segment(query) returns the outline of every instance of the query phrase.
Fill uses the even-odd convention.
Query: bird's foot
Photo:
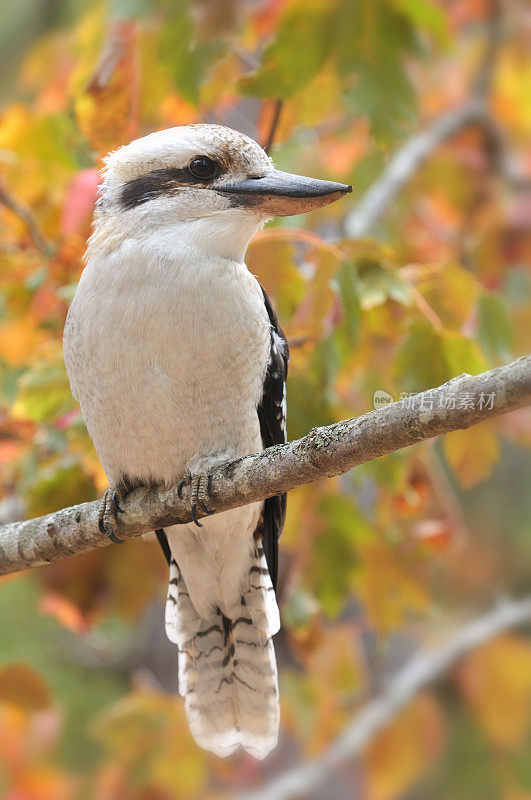
[[[194,474],[187,472],[180,481],[177,490],[178,497],[182,499],[182,491],[185,486],[190,485],[191,489],[190,496],[190,503],[192,518],[195,524],[199,527],[204,527],[198,520],[197,515],[198,506],[207,516],[216,512],[208,507],[210,487],[210,475],[206,472]]]
[[[124,540],[120,539],[115,533],[117,518],[117,514],[125,512],[120,503],[123,501],[123,495],[121,491],[110,487],[105,493],[102,499],[99,511],[98,527],[101,532],[107,535],[110,540],[116,544],[121,544]]]

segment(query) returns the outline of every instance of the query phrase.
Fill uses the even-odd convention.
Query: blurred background
[[[0,7],[0,510],[2,523],[100,497],[107,483],[69,390],[60,344],[66,312],[79,276],[97,190],[100,159],[109,150],[156,129],[197,121],[216,121],[235,127],[269,146],[279,168],[354,184],[352,196],[326,209],[269,224],[250,246],[247,262],[273,299],[293,350],[288,388],[288,436],[371,410],[377,389],[396,399],[441,383],[462,372],[478,373],[530,351],[529,275],[531,200],[531,10],[523,0],[154,0],[17,0]],[[281,746],[262,764],[238,754],[223,762],[197,748],[189,734],[177,688],[176,651],[164,638],[162,610],[168,571],[156,544],[137,540],[0,580],[0,796],[6,800],[219,800],[262,785],[292,766],[326,754],[348,722],[384,688],[422,642],[443,640],[504,596],[520,597],[531,590],[529,461],[530,417],[524,410],[367,463],[346,475],[292,491],[281,549],[280,597],[284,631],[277,637],[282,706]],[[470,652],[390,720],[358,757],[344,764],[310,795],[314,800],[529,800],[531,796],[531,641],[524,628],[492,639]]]

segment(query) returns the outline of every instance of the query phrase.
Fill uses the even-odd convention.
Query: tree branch
[[[213,507],[221,511],[264,499],[318,479],[339,475],[358,465],[416,443],[458,429],[463,429],[495,416],[520,408],[531,402],[531,356],[525,356],[505,366],[474,376],[464,374],[439,387],[388,405],[359,417],[313,430],[305,437],[220,466],[212,472],[210,493]],[[0,575],[55,561],[61,558],[109,544],[109,538],[98,530],[98,501],[71,507],[30,521],[11,523],[0,527]],[[126,539],[169,525],[191,522],[189,489],[185,487],[182,500],[178,496],[176,488],[144,487],[130,493],[124,502],[124,512],[118,521],[117,536]]]
[[[346,761],[359,754],[371,741],[422,688],[434,682],[467,653],[503,632],[518,625],[531,621],[531,597],[502,602],[492,611],[460,628],[441,645],[432,649],[422,648],[391,681],[382,694],[364,706],[328,750],[317,759],[303,763],[279,776],[263,789],[240,796],[240,800],[288,800],[292,798],[301,798],[310,792],[314,792],[329,776],[332,771]]]

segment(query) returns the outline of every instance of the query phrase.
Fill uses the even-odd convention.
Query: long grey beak
[[[246,179],[240,182],[222,187],[216,187],[216,191],[230,195],[234,206],[253,208],[275,216],[284,216],[303,213],[329,204],[339,199],[352,191],[352,186],[330,181],[325,181],[275,170],[263,177]]]

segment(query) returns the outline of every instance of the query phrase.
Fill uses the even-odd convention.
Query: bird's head
[[[331,203],[350,192],[352,186],[295,175],[275,169],[273,162],[256,142],[243,134],[223,126],[208,124],[196,124],[165,129],[136,140],[107,156],[101,195],[96,216],[96,239],[99,227],[105,229],[108,243],[127,237],[135,239],[177,237],[200,249],[207,247],[227,257],[241,257],[252,235],[271,217],[304,213]]]

